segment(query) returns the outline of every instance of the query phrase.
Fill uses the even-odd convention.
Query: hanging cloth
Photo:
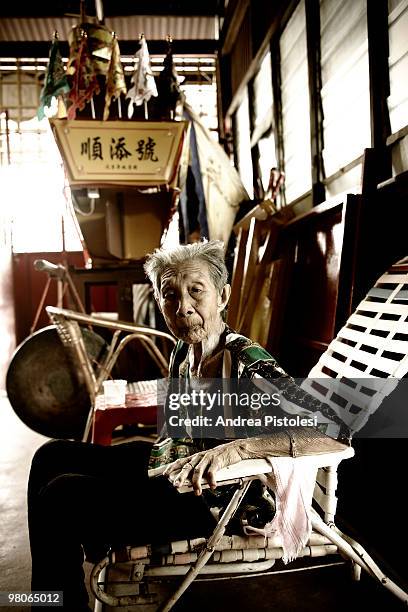
[[[68,119],[75,119],[78,110],[83,110],[85,106],[100,90],[88,44],[88,36],[84,29],[81,33],[81,39],[78,50],[70,59],[68,71],[73,77],[72,87],[69,96],[70,105],[68,109]]]
[[[163,64],[163,69],[159,75],[157,83],[158,95],[158,100],[162,115],[167,118],[173,119],[173,115],[178,101],[182,96],[179,85],[177,73],[174,64],[172,50],[171,39],[169,36],[167,40],[168,48]]]
[[[112,98],[118,99],[122,93],[125,94],[127,90],[125,82],[124,74],[121,62],[119,45],[116,36],[113,36],[112,51],[106,82],[106,86],[105,103],[103,117],[104,121],[108,119],[110,106]]]
[[[150,58],[147,43],[143,33],[140,40],[140,47],[135,56],[135,60],[138,60],[131,82],[133,85],[125,98],[129,99],[128,114],[130,120],[133,115],[134,109],[133,105],[139,106],[149,101],[151,97],[157,97],[158,93],[154,76],[151,69]]]
[[[58,35],[55,31],[50,50],[49,59],[44,81],[44,85],[41,91],[40,98],[40,104],[37,113],[38,120],[42,120],[45,116],[45,107],[51,107],[52,98],[68,93],[70,89],[64,67],[59,47]]]

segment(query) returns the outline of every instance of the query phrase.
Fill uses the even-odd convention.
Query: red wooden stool
[[[104,445],[110,445],[112,440],[112,433],[115,428],[120,425],[128,425],[140,423],[144,425],[155,425],[157,422],[157,410],[158,404],[161,400],[156,391],[152,391],[148,390],[135,393],[126,393],[126,406],[112,406],[106,405],[104,394],[96,396],[92,430],[92,442]],[[144,382],[156,384],[157,390],[157,381],[144,381],[139,384],[142,386]],[[134,387],[140,383],[131,385]]]

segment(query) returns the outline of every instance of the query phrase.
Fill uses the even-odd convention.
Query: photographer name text
[[[317,427],[317,417],[310,418],[298,416],[290,417],[286,416],[282,417],[278,417],[269,415],[263,415],[258,418],[239,416],[229,418],[221,415],[216,418],[200,415],[191,418],[182,417],[178,415],[171,415],[168,419],[169,425],[173,427],[242,427]]]

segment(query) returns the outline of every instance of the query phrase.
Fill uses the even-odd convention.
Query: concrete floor
[[[31,460],[37,448],[49,439],[34,432],[24,425],[13,411],[4,391],[0,391],[0,592],[7,591],[30,591],[31,569],[31,563],[27,524],[26,497],[26,487]],[[15,612],[27,612],[28,607],[0,607],[1,612],[9,609]],[[87,563],[86,570],[88,574],[91,567]]]
[[[30,590],[30,560],[26,514],[26,486],[29,467],[34,451],[47,439],[27,428],[18,418],[12,410],[4,391],[0,401],[0,559],[0,590]]]
[[[293,565],[279,568],[290,571],[283,574],[246,578],[238,580],[223,579],[215,583],[204,580],[191,588],[174,608],[175,612],[229,612],[268,611],[289,612],[293,610],[301,612],[338,611],[350,608],[354,610],[366,609],[394,611],[401,610],[403,605],[383,588],[367,576],[363,576],[360,583],[351,583],[348,566],[338,565],[339,557],[329,558],[331,565],[319,569],[292,573]],[[47,439],[29,430],[14,413],[5,395],[0,398],[0,591],[30,591],[30,559],[26,512],[26,486],[29,467],[33,453]],[[27,607],[3,607],[13,612],[27,612]],[[319,559],[314,559],[314,565],[325,562]]]

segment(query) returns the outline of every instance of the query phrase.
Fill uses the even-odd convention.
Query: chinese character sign
[[[180,156],[183,137],[187,126],[186,122],[126,122],[70,121],[55,119],[52,123],[60,149],[67,167],[71,184],[85,184],[90,182],[131,183],[150,185],[167,184],[175,177]]]
[[[84,155],[90,160],[94,160],[99,159],[103,160],[102,153],[102,147],[99,136],[97,136],[92,138],[92,139],[88,137],[86,140],[81,143],[81,156]]]
[[[132,154],[126,147],[125,137],[122,136],[117,139],[111,137],[110,156],[110,160],[115,158],[120,161],[124,158],[131,157]]]
[[[156,157],[155,151],[156,143],[153,138],[149,137],[148,136],[147,140],[141,139],[138,143],[137,151],[139,160],[148,160],[150,159],[153,163],[158,161],[157,155]]]

